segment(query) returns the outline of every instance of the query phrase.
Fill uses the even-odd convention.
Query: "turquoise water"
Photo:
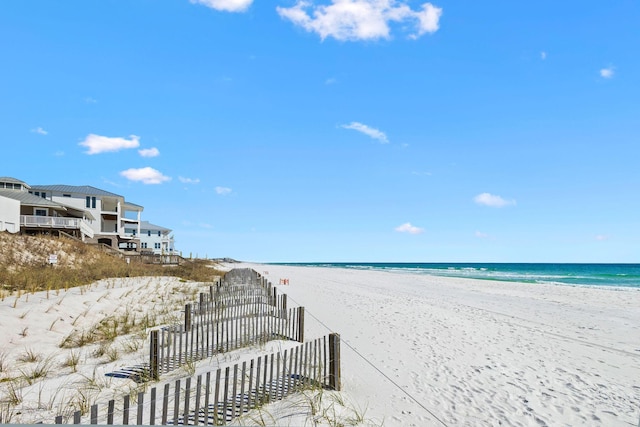
[[[276,265],[289,265],[355,269],[364,270],[379,270],[452,277],[458,277],[515,282],[558,284],[571,285],[602,286],[611,286],[640,288],[640,264],[563,264],[541,263],[363,263],[272,263]]]

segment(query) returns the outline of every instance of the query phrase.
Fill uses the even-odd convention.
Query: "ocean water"
[[[452,277],[461,277],[477,279],[506,281],[511,282],[542,283],[568,285],[601,286],[608,286],[640,288],[640,264],[606,264],[534,263],[366,263],[358,262],[356,263],[271,263],[275,265],[289,265],[355,269],[364,270],[379,270]]]

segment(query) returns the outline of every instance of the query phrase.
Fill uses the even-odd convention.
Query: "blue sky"
[[[638,262],[640,253],[640,140],[640,2],[636,0],[504,2],[377,0],[105,0],[95,1],[5,0],[0,3],[0,133],[2,147],[0,174],[35,184],[90,185],[122,195],[145,208],[142,219],[173,229],[177,248],[187,254],[264,262],[326,261],[499,262]]]

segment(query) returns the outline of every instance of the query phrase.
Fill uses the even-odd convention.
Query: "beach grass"
[[[0,288],[2,292],[2,298],[12,294],[19,296],[45,290],[48,295],[55,290],[87,286],[99,280],[108,278],[152,276],[170,276],[179,277],[185,280],[210,281],[213,276],[225,274],[215,269],[212,261],[200,259],[187,259],[181,265],[171,267],[133,262],[127,263],[125,257],[115,256],[102,251],[98,247],[77,241],[49,236],[28,236],[0,233]],[[54,267],[46,262],[50,253],[58,253],[58,262]]]

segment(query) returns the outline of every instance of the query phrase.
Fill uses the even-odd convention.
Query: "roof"
[[[60,204],[38,196],[29,193],[24,191],[18,191],[12,190],[0,189],[0,195],[8,198],[20,201],[21,204],[25,205],[43,207],[48,207],[60,210],[66,211],[68,209],[66,207]]]
[[[113,193],[91,186],[83,186],[61,185],[32,185],[31,188],[33,190],[43,190],[55,192],[68,193],[73,193],[86,195],[101,196],[116,197],[124,199],[124,196]]]
[[[141,221],[140,224],[140,230],[163,231],[169,232],[173,230],[167,228],[152,224],[147,221]]]
[[[30,186],[26,183],[25,182],[12,177],[0,177],[0,182],[11,183],[17,184],[21,184],[27,188],[30,188]]]
[[[127,210],[138,210],[143,211],[144,209],[144,207],[140,205],[135,204],[130,202],[126,202],[125,200],[124,207]]]
[[[92,220],[97,219],[93,216],[89,210],[80,209],[76,207],[68,206],[63,204],[59,204],[65,207],[69,213],[70,213],[76,216],[83,216],[87,219]]]
[[[2,189],[0,189],[0,196],[2,196],[19,201],[21,205],[41,207],[49,208],[61,211],[66,211],[72,215],[79,216],[84,216],[91,220],[95,220],[95,217],[88,211],[74,207],[69,206],[46,199],[39,196],[36,196],[28,192]]]

